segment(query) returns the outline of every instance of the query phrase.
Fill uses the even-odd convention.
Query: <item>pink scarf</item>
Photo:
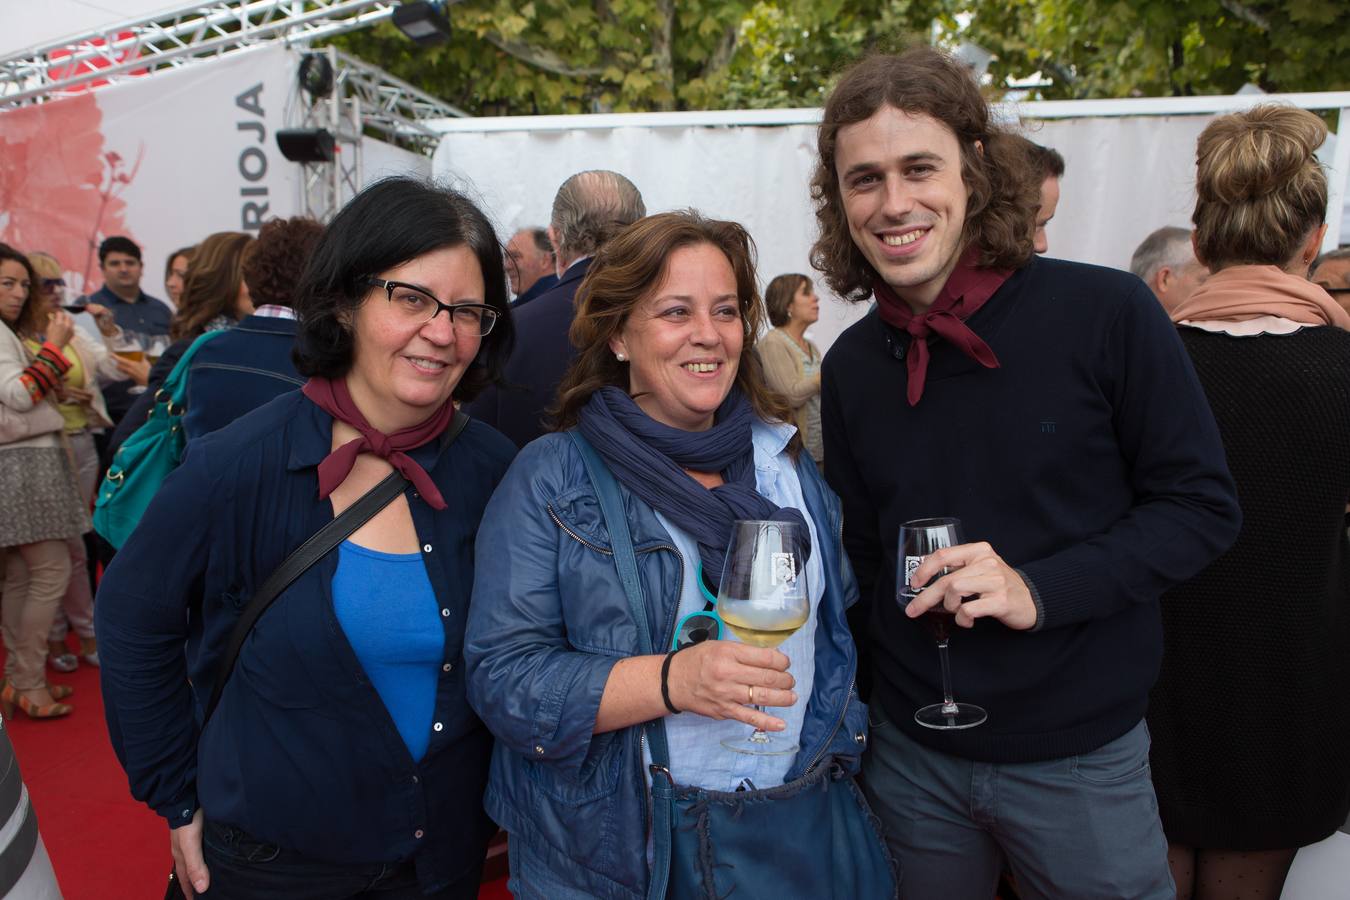
[[[413,484],[421,495],[434,509],[443,510],[448,508],[444,498],[426,471],[405,452],[428,443],[441,435],[456,413],[453,401],[449,400],[435,413],[422,423],[387,435],[370,425],[352,398],[345,379],[316,378],[309,379],[302,389],[303,394],[327,413],[357,430],[362,435],[332,451],[318,466],[320,499],[325,499],[347,478],[360,454],[370,452],[387,461]]]
[[[1310,325],[1333,325],[1350,330],[1350,315],[1320,286],[1303,278],[1289,274],[1273,265],[1241,265],[1224,269],[1212,275],[1170,314],[1173,322],[1217,320],[1243,321],[1266,316],[1275,316]]]
[[[873,284],[880,317],[889,324],[907,332],[913,337],[907,359],[908,376],[907,399],[912,407],[921,400],[930,355],[928,337],[935,334],[945,339],[963,353],[987,368],[998,368],[999,363],[991,348],[965,324],[965,320],[983,306],[1011,275],[1011,270],[979,269],[975,264],[980,252],[973,246],[965,252],[932,305],[924,312],[916,313],[880,278]]]

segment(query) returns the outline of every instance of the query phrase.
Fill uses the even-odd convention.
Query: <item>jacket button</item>
[[[435,732],[439,732],[443,730],[443,724],[439,722],[433,723],[433,729]]]
[[[418,775],[413,775],[412,778],[412,783],[416,784],[420,784],[420,779]]]
[[[866,746],[866,735],[861,732],[857,732],[854,737],[855,742],[861,746]]]
[[[445,663],[442,668],[444,672],[450,672],[453,667],[451,663]]]
[[[428,553],[432,552],[432,545],[426,543],[423,547],[423,551]]]
[[[414,834],[415,839],[422,839],[424,835],[424,831],[421,829],[417,829]]]
[[[447,608],[443,608],[441,612],[442,617],[449,617],[451,611]]]

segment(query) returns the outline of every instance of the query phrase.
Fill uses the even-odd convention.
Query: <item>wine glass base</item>
[[[725,740],[720,743],[723,747],[734,752],[750,755],[772,756],[794,754],[798,752],[801,747],[795,742],[769,736],[763,739],[749,738],[735,740]]]
[[[954,711],[940,702],[922,708],[915,713],[915,721],[922,726],[937,730],[956,730],[976,727],[987,720],[987,712],[977,705],[966,703],[956,703]]]

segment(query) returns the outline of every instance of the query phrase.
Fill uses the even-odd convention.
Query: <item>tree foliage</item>
[[[965,37],[998,55],[990,70],[1000,83],[1004,77],[1024,78],[1039,72],[1049,81],[1037,94],[1045,99],[1229,94],[1252,82],[1268,92],[1340,90],[1350,88],[1350,4],[1342,0],[1061,0],[1000,0],[996,3],[965,1],[958,7],[972,16]]]
[[[338,45],[472,114],[530,114],[819,105],[834,71],[871,48],[892,48],[924,36],[949,0],[592,0],[467,0],[449,7],[453,35],[448,45],[419,49],[389,24],[337,38]]]

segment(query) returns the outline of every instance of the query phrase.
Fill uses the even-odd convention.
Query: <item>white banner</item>
[[[89,292],[101,286],[96,247],[107,236],[124,234],[142,246],[145,264],[144,291],[164,299],[164,263],[171,250],[195,243],[213,231],[256,231],[267,218],[295,215],[299,211],[300,166],[283,159],[275,143],[275,131],[285,125],[287,111],[299,102],[294,76],[298,55],[279,45],[269,45],[211,63],[192,66],[36,105],[0,112],[0,240],[24,251],[52,252],[67,270],[66,281],[77,291]]]

